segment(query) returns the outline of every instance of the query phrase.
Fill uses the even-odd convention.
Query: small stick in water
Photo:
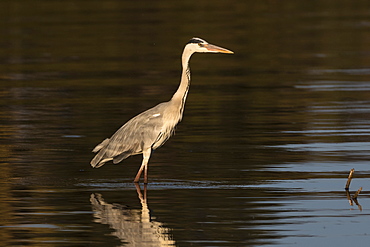
[[[361,191],[362,189],[362,187],[360,187],[355,193],[352,197],[353,202],[357,205],[359,210],[362,211],[362,207],[358,202],[357,197]]]
[[[351,207],[352,205],[353,207],[353,202],[352,198],[348,189],[345,190],[346,192],[347,199]]]
[[[361,191],[362,191],[362,187],[360,187],[355,193],[352,197],[352,199],[357,199],[358,196]]]
[[[353,176],[354,170],[354,169],[353,167],[350,171],[347,182],[345,188],[347,190],[349,190],[350,184]]]

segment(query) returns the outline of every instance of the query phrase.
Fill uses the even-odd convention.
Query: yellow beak
[[[208,51],[213,52],[221,53],[234,54],[234,52],[230,50],[214,45],[210,44],[207,44],[203,46],[208,50]]]

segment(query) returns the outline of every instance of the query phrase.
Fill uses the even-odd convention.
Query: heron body
[[[147,183],[147,168],[149,159],[152,151],[163,145],[170,137],[173,133],[176,126],[182,119],[186,99],[190,84],[190,74],[189,61],[192,54],[196,52],[205,53],[234,53],[231,51],[208,43],[204,40],[199,38],[192,38],[185,46],[182,56],[182,73],[180,85],[170,101],[161,103],[139,114],[127,122],[111,136],[96,146],[92,151],[97,153],[91,162],[91,166],[95,168],[101,167],[107,162],[112,160],[114,164],[118,163],[132,155],[143,154],[143,159],[142,164],[135,178],[134,182],[139,182],[141,174],[144,170],[144,183]]]

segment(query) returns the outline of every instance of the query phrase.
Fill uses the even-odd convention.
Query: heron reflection
[[[142,194],[139,184],[135,184],[142,208],[140,209],[130,209],[123,205],[117,204],[116,203],[112,204],[105,202],[101,194],[95,193],[91,194],[90,201],[91,202],[95,217],[94,222],[110,225],[109,226],[116,231],[112,234],[121,240],[122,244],[121,246],[164,246],[175,246],[175,242],[170,233],[171,229],[166,227],[160,222],[154,221],[151,217],[147,202],[147,188],[145,184],[143,192]]]

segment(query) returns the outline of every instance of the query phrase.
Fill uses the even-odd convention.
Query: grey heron
[[[181,81],[177,90],[169,101],[161,103],[145,111],[134,117],[117,130],[111,137],[106,139],[94,148],[92,152],[97,152],[96,156],[92,159],[90,163],[92,167],[97,168],[101,167],[107,162],[112,160],[114,164],[118,163],[132,155],[143,154],[143,158],[141,166],[134,180],[135,184],[139,182],[142,173],[144,170],[144,183],[148,183],[148,162],[151,155],[152,151],[163,145],[170,137],[173,133],[176,125],[182,120],[185,102],[188,92],[190,84],[190,74],[189,61],[192,54],[196,52],[201,53],[224,53],[233,54],[233,52],[224,48],[210,44],[204,40],[199,38],[193,38],[185,45],[182,56],[182,70]]]

